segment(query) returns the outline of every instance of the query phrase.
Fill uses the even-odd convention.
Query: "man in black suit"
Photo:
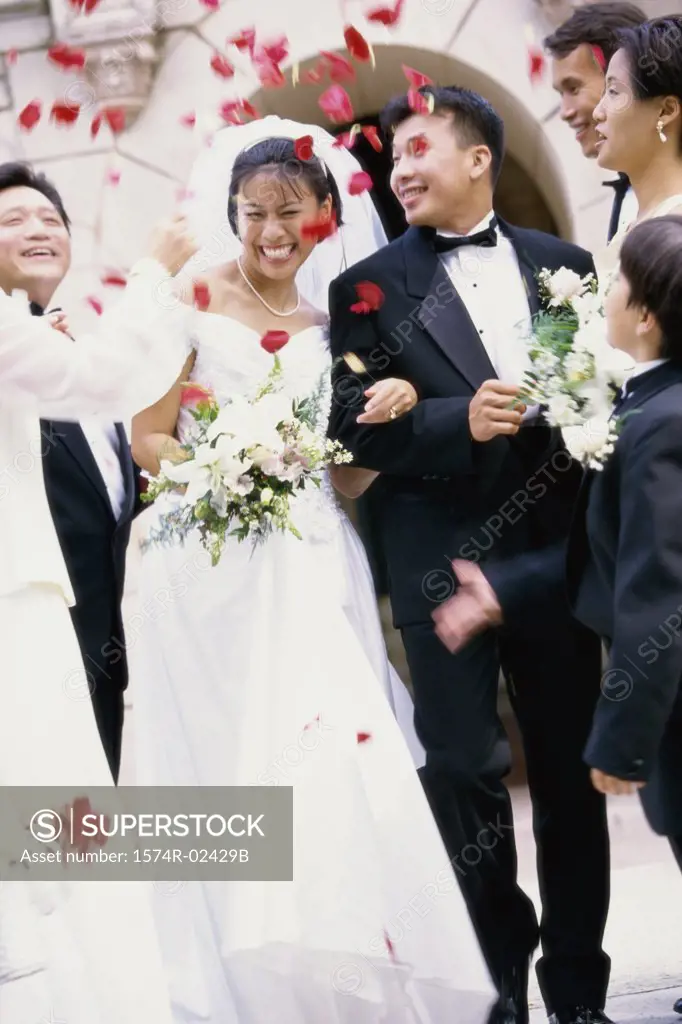
[[[75,699],[91,696],[101,738],[115,780],[119,773],[124,710],[124,693],[128,680],[121,606],[124,585],[126,552],[133,515],[139,509],[137,476],[123,424],[58,422],[41,421],[43,471],[49,504],[76,597],[76,606],[70,609],[85,665],[74,667],[73,678],[65,681],[66,691]],[[71,256],[70,222],[58,192],[46,178],[22,163],[0,164],[0,285],[7,293],[18,288],[28,293],[34,315],[43,315],[68,270]]]
[[[608,838],[603,798],[593,790],[581,757],[599,691],[600,656],[598,639],[572,621],[565,604],[547,605],[531,628],[483,638],[462,654],[451,657],[437,638],[430,616],[435,606],[453,593],[452,552],[483,562],[539,548],[566,535],[582,472],[565,450],[559,432],[546,427],[536,409],[512,408],[527,361],[523,336],[541,302],[537,276],[540,269],[567,267],[584,276],[594,270],[590,254],[555,237],[505,224],[493,214],[493,191],[503,157],[503,124],[484,98],[463,89],[425,87],[419,93],[434,112],[414,114],[408,96],[392,102],[381,115],[385,132],[393,137],[394,161],[392,184],[411,226],[402,237],[341,275],[330,288],[331,346],[336,359],[330,433],[354,453],[357,465],[380,472],[382,529],[395,625],[401,629],[415,693],[415,724],[427,754],[423,781],[501,998],[490,1019],[497,1024],[526,1024],[528,963],[540,936],[544,954],[537,971],[548,1011],[559,1024],[602,1023],[610,961],[601,948],[608,903]],[[543,908],[540,930],[531,902],[518,886],[511,802],[503,781],[510,768],[510,748],[496,711],[500,666],[523,734],[538,850]],[[410,380],[421,399],[411,413],[386,423],[372,424],[372,401],[363,410],[364,392],[373,380],[390,376]],[[384,302],[370,314],[354,311],[357,283],[369,280],[380,287]],[[491,845],[482,839],[495,823],[499,840]]]
[[[605,302],[610,343],[629,353],[637,364],[613,410],[621,425],[614,451],[600,472],[590,471],[579,494],[568,542],[485,570],[456,564],[462,583],[459,592],[435,612],[440,637],[450,650],[459,649],[482,629],[531,617],[550,592],[567,593],[574,616],[605,640],[610,656],[585,753],[597,790],[617,795],[638,789],[648,821],[657,833],[668,837],[676,859],[682,870],[682,532],[682,334],[682,217],[671,216],[644,222],[631,231],[621,250],[621,275]]]
[[[619,47],[619,32],[640,25],[648,18],[635,4],[618,0],[606,0],[580,7],[553,33],[543,41],[552,59],[552,82],[561,99],[560,116],[574,132],[584,155],[589,159],[596,159],[598,138],[592,113],[604,94],[606,69],[613,55]],[[637,204],[626,175],[620,174],[616,179],[605,181],[604,185],[614,190],[614,196],[608,230],[608,241],[612,239],[622,224],[631,222],[637,214]]]

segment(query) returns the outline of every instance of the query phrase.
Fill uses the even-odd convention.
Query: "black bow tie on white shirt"
[[[497,220],[494,216],[486,228],[471,235],[455,236],[451,237],[435,234],[434,241],[434,248],[437,253],[446,253],[463,246],[470,246],[493,247],[497,246]]]

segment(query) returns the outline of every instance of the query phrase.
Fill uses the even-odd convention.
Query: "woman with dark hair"
[[[639,207],[636,222],[682,210],[682,16],[668,16],[625,30],[620,34],[621,45],[612,58],[607,69],[604,95],[594,111],[597,135],[597,159],[600,166],[625,173],[630,180]],[[612,258],[617,256],[624,237],[631,225],[626,225],[614,238],[609,248]]]
[[[292,517],[303,538],[277,532],[256,548],[230,537],[219,564],[212,568],[196,534],[182,546],[146,550],[140,576],[143,607],[152,608],[162,593],[167,603],[143,628],[134,649],[142,685],[135,697],[139,782],[158,786],[293,786],[293,881],[194,882],[170,899],[158,898],[158,917],[174,993],[175,1024],[262,1024],[275,1018],[279,1024],[410,1024],[416,1017],[429,1024],[451,1019],[466,1024],[484,1024],[493,997],[492,986],[452,870],[415,769],[413,757],[393,709],[391,679],[367,559],[326,478],[320,490],[307,489],[296,497]],[[136,461],[153,474],[195,424],[181,400],[181,382],[189,379],[212,389],[219,403],[254,391],[272,368],[272,358],[259,343],[265,332],[285,329],[290,338],[279,353],[285,394],[301,399],[314,390],[331,365],[325,314],[303,298],[298,287],[299,270],[315,255],[333,218],[344,227],[348,198],[317,155],[298,156],[294,138],[268,137],[239,152],[225,184],[229,223],[240,244],[235,260],[224,261],[205,274],[211,298],[206,312],[197,311],[186,363],[169,395],[134,420],[132,438]],[[405,382],[387,381],[374,393],[379,423],[410,409],[417,397]],[[431,881],[440,896],[407,924],[398,916]]]
[[[601,472],[590,471],[580,493],[567,549],[555,548],[482,573],[476,566],[455,562],[463,588],[434,615],[441,640],[454,651],[480,630],[532,613],[533,603],[546,598],[548,588],[566,588],[575,617],[605,640],[609,659],[585,755],[595,787],[605,794],[623,794],[638,790],[651,828],[668,838],[680,868],[682,863],[682,216],[652,218],[633,228],[623,243],[619,273],[612,283],[605,307],[610,345],[627,352],[636,365],[613,411],[621,425],[614,451]]]

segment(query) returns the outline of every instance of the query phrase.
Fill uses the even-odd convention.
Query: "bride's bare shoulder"
[[[181,274],[181,294],[183,302],[209,312],[222,311],[238,293],[236,285],[237,273],[235,260],[194,274],[189,272]]]

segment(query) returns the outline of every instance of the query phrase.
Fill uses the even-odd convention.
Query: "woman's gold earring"
[[[662,143],[664,143],[668,140],[663,130],[664,126],[663,118],[659,118],[656,126],[656,130]]]

